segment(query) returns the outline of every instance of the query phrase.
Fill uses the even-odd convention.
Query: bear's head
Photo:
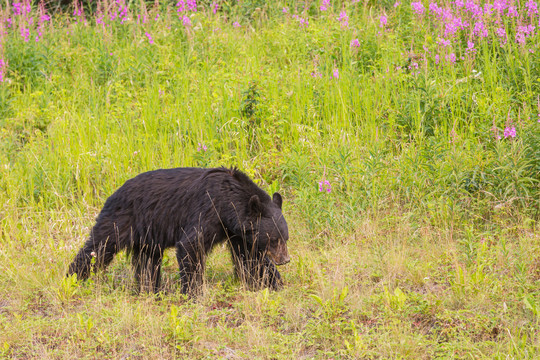
[[[265,202],[261,201],[258,195],[251,196],[248,206],[248,211],[250,215],[247,237],[253,240],[254,244],[259,252],[267,254],[276,265],[282,265],[288,263],[290,260],[287,247],[287,242],[289,238],[288,227],[282,212],[282,205],[283,201],[281,196],[278,192],[274,193],[271,201]]]

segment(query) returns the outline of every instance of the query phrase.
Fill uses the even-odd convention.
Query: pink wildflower
[[[513,126],[507,126],[504,131],[504,137],[507,138],[509,137],[514,138],[517,136],[515,127]]]
[[[484,6],[484,15],[488,16],[492,14],[494,6],[493,5],[489,3],[485,3]]]
[[[330,193],[331,191],[331,186],[329,181],[327,180],[321,180],[319,183],[319,192],[325,192]]]
[[[500,38],[501,44],[501,46],[507,43],[507,36],[506,32],[504,28],[497,28],[495,31],[496,35]]]
[[[538,6],[536,2],[532,0],[528,0],[530,1],[526,3],[525,6],[527,9],[527,11],[528,15],[532,17],[533,16],[536,14],[538,14]]]
[[[526,37],[524,33],[525,32],[518,31],[515,36],[515,38],[516,42],[523,45],[524,43],[525,45]]]
[[[507,17],[518,17],[518,13],[516,7],[514,6],[509,6],[507,10]]]
[[[190,18],[186,15],[185,14],[182,18],[182,22],[185,27],[190,27],[192,24]]]
[[[186,5],[184,0],[179,0],[181,1],[178,1],[176,5],[177,7],[177,12],[184,12],[186,9]]]
[[[501,14],[502,14],[505,9],[507,9],[508,5],[506,0],[495,0],[493,4],[493,8]]]
[[[150,44],[154,44],[153,38],[152,38],[151,34],[150,34],[147,32],[145,32],[145,37],[146,35]]]
[[[4,76],[7,66],[6,62],[2,59],[0,57],[0,82],[3,82],[4,80]]]
[[[380,25],[378,25],[382,28],[384,28],[387,24],[387,16],[385,15],[381,15],[380,18]]]
[[[483,14],[483,9],[476,3],[472,0],[467,0],[465,4],[465,7],[468,12],[472,14],[473,18],[481,18]]]
[[[429,4],[429,8],[430,12],[434,13],[440,16],[441,14],[442,16],[442,8],[440,8],[437,4],[437,3],[432,2]]]
[[[488,36],[488,31],[484,25],[485,24],[481,21],[479,21],[474,24],[474,28],[473,31],[474,35],[484,38]]]
[[[424,13],[424,7],[422,3],[423,2],[417,1],[419,2],[411,2],[411,7],[412,5],[413,10],[416,14],[421,15]]]
[[[26,43],[27,41],[28,43],[28,41],[30,34],[30,30],[27,28],[21,28],[21,35]]]
[[[321,10],[319,11],[324,11],[328,10],[328,7],[330,3],[330,0],[322,0],[322,2],[319,9]]]
[[[299,22],[300,27],[307,27],[309,26],[309,22],[308,19],[305,19],[301,17],[297,16],[296,17]]]
[[[190,11],[195,12],[197,11],[197,4],[196,0],[187,0],[187,6]]]
[[[338,19],[341,23],[341,27],[344,28],[344,27],[348,27],[349,24],[348,23],[349,18],[345,10],[344,10],[340,12],[340,15]]]
[[[13,6],[13,13],[14,15],[18,15],[22,14],[22,4],[17,2],[15,3],[14,1]]]
[[[451,41],[449,40],[444,39],[440,39],[438,42],[440,45],[446,47],[451,45]]]

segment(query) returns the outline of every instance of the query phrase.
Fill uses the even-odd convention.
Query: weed
[[[79,292],[79,284],[77,280],[76,274],[61,278],[60,286],[57,291],[57,295],[59,300],[64,303],[69,301],[75,297]]]
[[[199,338],[197,326],[197,314],[195,311],[192,315],[181,313],[186,309],[171,304],[169,316],[169,321],[170,335],[177,345],[175,346],[181,351],[186,349],[185,347],[191,343],[197,342]]]

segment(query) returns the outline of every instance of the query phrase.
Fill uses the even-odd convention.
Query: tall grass
[[[198,2],[162,4],[100,2],[93,7],[76,6],[52,15],[43,5],[11,4],[0,9],[0,257],[0,353],[7,358],[55,358],[189,357],[203,358],[533,358],[538,356],[538,321],[540,312],[538,219],[540,203],[540,77],[538,21],[533,2],[492,4],[449,2],[436,5],[404,2],[278,2],[246,1]],[[120,255],[108,271],[81,285],[64,278],[67,265],[85,238],[104,200],[127,179],[146,170],[180,166],[223,166],[239,166],[267,190],[285,194],[284,210],[291,230],[290,250],[294,260],[282,270],[287,284],[282,293],[248,292],[234,277],[225,249],[216,249],[209,262],[204,295],[193,301],[178,294],[174,254],[165,256],[165,291],[156,298],[131,293],[132,278],[125,257]],[[446,25],[459,18],[462,22],[456,29]]]

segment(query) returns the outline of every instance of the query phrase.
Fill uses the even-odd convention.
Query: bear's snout
[[[286,264],[290,262],[290,256],[288,254],[279,262],[275,261],[276,265],[282,265]]]
[[[277,265],[282,265],[286,264],[290,262],[290,255],[289,257],[287,246],[285,241],[279,241],[279,242],[276,248],[270,248],[268,252],[269,255],[273,262]]]

